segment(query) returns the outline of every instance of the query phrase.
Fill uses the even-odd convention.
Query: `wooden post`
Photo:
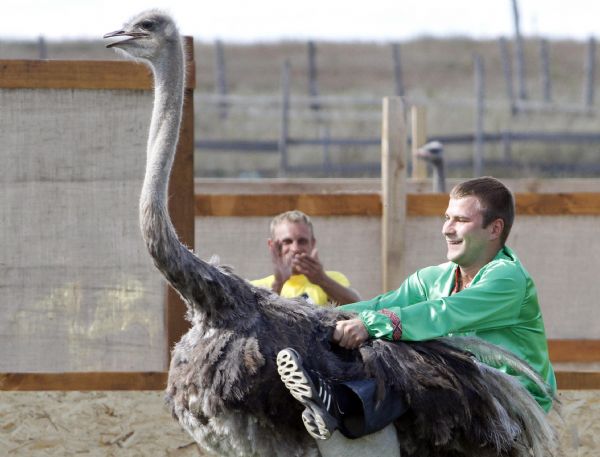
[[[279,173],[279,177],[282,177],[286,175],[288,167],[287,142],[289,134],[289,120],[290,98],[290,80],[291,64],[287,58],[282,65],[281,83],[282,89],[281,111],[280,133],[278,147],[280,156]]]
[[[38,39],[38,59],[43,60],[49,59],[48,58],[48,49],[46,41],[44,36],[39,36]]]
[[[511,112],[513,116],[517,113],[517,107],[515,102],[514,89],[512,69],[510,54],[507,41],[503,36],[499,40],[499,44],[503,69],[504,77],[506,85],[506,90]]]
[[[393,67],[394,71],[395,91],[395,95],[400,96],[404,96],[404,88],[402,72],[400,53],[400,47],[399,43],[393,43],[392,47]]]
[[[190,248],[194,248],[195,236],[194,226],[195,220],[194,175],[194,115],[193,92],[195,87],[193,41],[192,37],[185,37],[187,67],[193,69],[188,72],[184,97],[183,114],[176,154],[169,182],[169,213],[181,242]],[[167,347],[167,361],[170,361],[170,351],[175,344],[189,328],[189,323],[185,318],[187,308],[180,296],[171,286],[167,286],[165,314],[165,320]]]
[[[422,106],[411,106],[411,138],[412,160],[412,178],[421,179],[427,178],[427,164],[424,160],[419,160],[416,156],[417,149],[425,144],[427,140],[426,115],[426,109]]]
[[[540,44],[541,75],[541,79],[543,91],[543,98],[544,102],[549,103],[552,101],[551,88],[550,63],[549,47],[548,40],[544,39],[541,39]]]
[[[318,100],[319,94],[317,74],[316,51],[316,44],[312,41],[308,41],[308,93],[311,98],[310,108],[316,111],[320,109],[320,105]]]
[[[475,55],[474,60],[474,75],[476,100],[475,115],[475,130],[473,156],[473,176],[476,177],[482,176],[483,172],[483,159],[484,137],[484,119],[485,109],[484,100],[485,86],[484,82],[485,78],[483,61],[480,55]]]
[[[406,215],[407,169],[407,130],[403,103],[401,97],[387,97],[383,99],[382,128],[382,228],[382,286],[384,292],[399,286],[405,275],[404,268],[404,235]]]
[[[522,36],[520,30],[520,21],[517,0],[512,0],[513,17],[515,30],[515,39],[517,59],[516,63],[517,65],[517,73],[519,84],[519,99],[524,100],[528,99],[527,94],[525,80],[525,68],[524,49]]]
[[[224,52],[223,43],[219,40],[215,40],[215,71],[216,89],[219,100],[218,104],[219,108],[219,116],[222,120],[227,117],[228,104],[225,98],[227,95],[227,83]]]
[[[586,76],[584,92],[584,104],[587,109],[592,109],[594,102],[594,86],[595,74],[596,52],[596,43],[594,37],[590,37],[588,42],[585,65],[585,74]]]

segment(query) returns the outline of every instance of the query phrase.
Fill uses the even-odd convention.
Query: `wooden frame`
[[[382,196],[378,193],[336,193],[332,194],[219,194],[195,195],[196,217],[269,217],[291,209],[298,209],[314,216],[350,216],[383,217],[383,207]],[[583,215],[600,216],[600,193],[577,192],[579,193],[547,193],[543,194],[525,193],[516,193],[515,200],[517,214],[530,216]],[[568,362],[583,363],[600,362],[600,340],[582,340],[554,339],[549,341],[550,358],[555,363]],[[411,217],[441,217],[445,212],[448,201],[448,194],[406,194],[406,216]],[[600,372],[557,372],[558,385],[563,389],[600,389]]]
[[[108,61],[0,60],[0,89],[66,89],[89,90],[153,90],[152,72],[143,64],[122,60]],[[169,185],[169,211],[180,240],[190,247],[194,247],[194,168],[193,164],[194,144],[193,91],[195,87],[195,69],[192,37],[185,37],[187,69],[184,102],[184,110],[178,146]],[[166,372],[70,372],[66,373],[0,373],[0,390],[162,390],[166,384]],[[184,319],[185,305],[177,293],[168,286],[165,297],[165,352],[169,361],[170,349],[190,325]]]
[[[190,247],[194,245],[194,217],[227,217],[272,216],[286,210],[296,208],[316,216],[357,216],[382,217],[384,210],[381,195],[377,193],[231,195],[194,195],[193,170],[193,103],[194,73],[192,40],[187,38],[189,70],[186,86],[184,114],[180,135],[180,141],[170,182],[169,194],[171,198],[169,208],[174,224],[182,242]],[[0,61],[0,88],[98,89],[151,90],[153,81],[146,66],[126,61],[6,61]],[[72,372],[68,373],[0,373],[0,391],[65,390],[161,390],[166,386],[166,372]],[[517,213],[531,215],[600,215],[600,194],[592,193],[528,194],[516,194]],[[588,362],[600,360],[600,340],[551,340],[549,344],[552,361],[567,361]],[[178,294],[168,287],[165,309],[167,352],[187,329],[188,325],[184,318],[185,307]],[[406,216],[441,216],[445,212],[448,197],[444,194],[408,194],[405,203]],[[557,376],[560,389],[600,389],[600,373],[558,372]]]
[[[336,193],[332,194],[219,194],[195,195],[195,216],[200,217],[224,217],[273,216],[289,209],[298,209],[314,216],[357,216],[380,217],[383,213],[383,205],[380,193]],[[530,216],[583,215],[600,216],[600,193],[578,192],[580,193],[548,193],[544,194],[524,193],[516,193],[515,200],[517,214]],[[407,217],[442,217],[447,207],[448,199],[447,194],[408,194],[406,204]]]

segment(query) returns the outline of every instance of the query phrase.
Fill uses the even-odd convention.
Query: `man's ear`
[[[490,240],[495,240],[499,238],[500,238],[504,228],[504,223],[503,219],[499,218],[490,223],[489,228],[490,226]]]

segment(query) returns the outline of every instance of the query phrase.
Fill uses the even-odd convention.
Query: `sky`
[[[402,41],[422,36],[446,37],[459,35],[475,38],[493,38],[513,35],[512,0],[223,0],[2,0],[3,11],[0,29],[0,39],[36,39],[41,36],[51,40],[66,39],[96,39],[108,32],[118,29],[130,17],[146,9],[156,7],[171,13],[176,20],[182,33],[203,41],[223,40],[233,42],[248,42],[304,39],[346,41]],[[600,32],[599,22],[600,2],[596,0],[518,0],[522,33],[526,36],[543,36],[550,39],[567,38],[584,40]]]

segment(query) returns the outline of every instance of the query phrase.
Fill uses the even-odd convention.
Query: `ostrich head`
[[[416,156],[430,163],[435,166],[439,166],[443,161],[443,145],[438,141],[432,141],[419,148],[416,152]]]
[[[445,184],[444,157],[444,148],[442,143],[438,141],[431,141],[417,150],[415,156],[431,164],[433,168],[433,173],[434,177],[433,182],[433,192],[445,192],[446,185]]]
[[[161,50],[165,49],[165,43],[171,43],[175,46],[179,41],[179,33],[176,25],[170,17],[159,10],[150,10],[139,14],[134,17],[125,24],[122,29],[104,35],[104,38],[124,38],[107,44],[107,48],[113,48],[124,53],[127,57],[151,61],[155,61],[159,59]]]

